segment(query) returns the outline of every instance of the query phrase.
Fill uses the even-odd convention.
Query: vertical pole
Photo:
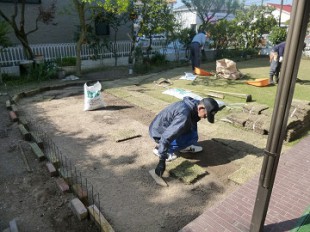
[[[286,45],[283,64],[280,76],[280,81],[278,86],[270,128],[265,154],[259,180],[257,194],[250,227],[250,232],[261,232],[263,228],[268,209],[270,199],[275,178],[283,142],[285,136],[290,107],[292,100],[302,51],[306,32],[310,9],[310,1],[304,0],[295,0],[293,3],[291,18],[288,35],[286,41]]]
[[[280,14],[279,17],[279,27],[281,27],[281,20],[283,8],[283,0],[281,0]]]

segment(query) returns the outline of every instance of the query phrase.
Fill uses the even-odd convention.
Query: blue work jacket
[[[165,154],[168,150],[170,143],[181,135],[190,132],[190,130],[197,130],[197,123],[200,119],[198,115],[197,107],[200,101],[194,99],[190,97],[184,97],[182,101],[175,102],[165,108],[156,116],[152,122],[149,127],[149,132],[150,136],[156,140],[159,140],[159,144],[158,149],[159,154]]]

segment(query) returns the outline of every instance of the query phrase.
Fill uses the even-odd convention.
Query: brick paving
[[[280,158],[275,181],[266,218],[263,232],[281,232],[293,230],[299,225],[301,216],[310,205],[310,136],[307,136],[296,145],[287,151]],[[204,213],[181,229],[179,232],[201,232],[205,231],[212,232],[245,232],[249,231],[258,185],[259,172],[254,178],[240,187],[221,202],[208,209]]]

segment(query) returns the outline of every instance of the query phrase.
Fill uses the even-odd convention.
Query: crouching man
[[[177,158],[176,154],[174,152],[178,151],[182,153],[189,152],[195,153],[203,150],[201,146],[197,146],[198,139],[197,122],[201,119],[207,118],[210,123],[214,123],[214,116],[220,109],[217,101],[212,98],[204,98],[200,101],[189,97],[184,97],[182,101],[175,102],[165,108],[154,118],[149,127],[149,133],[152,139],[153,138],[157,145],[153,151],[154,154],[159,157],[159,162],[155,170],[156,174],[161,177],[165,170],[166,166],[166,161],[171,161]]]

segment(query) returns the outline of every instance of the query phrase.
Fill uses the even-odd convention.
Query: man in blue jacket
[[[182,101],[175,102],[163,109],[153,120],[149,127],[149,133],[150,135],[158,145],[153,151],[154,154],[158,156],[160,160],[154,172],[159,176],[161,176],[165,170],[165,162],[176,159],[177,157],[174,153],[175,151],[196,153],[202,151],[202,147],[196,145],[198,140],[197,123],[201,118],[207,118],[210,123],[214,123],[214,116],[220,109],[218,103],[212,98],[205,98],[199,101],[190,97],[184,97]]]
[[[281,42],[273,47],[271,52],[270,55],[270,63],[269,82],[271,85],[275,83],[274,82],[273,78],[275,75],[275,82],[278,83],[279,79],[279,74],[280,72],[283,59],[286,42]]]

